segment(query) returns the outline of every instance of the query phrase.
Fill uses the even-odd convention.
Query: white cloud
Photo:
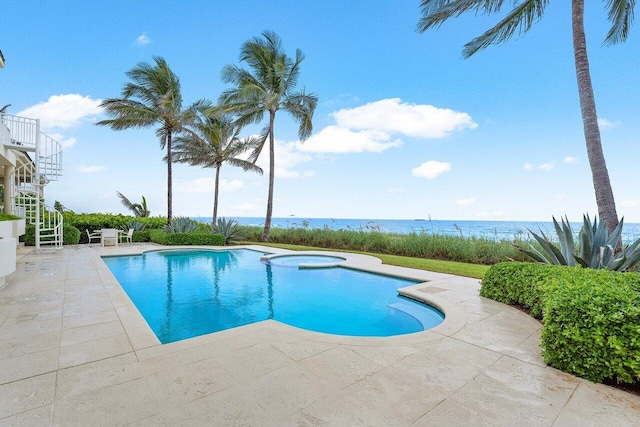
[[[621,207],[631,208],[635,208],[640,207],[640,200],[626,200],[628,201],[624,201],[620,202]]]
[[[598,121],[598,125],[599,125],[601,129],[606,129],[616,127],[622,124],[622,122],[620,121],[610,121],[605,118],[599,118]]]
[[[296,142],[290,143],[285,143],[275,139],[275,169],[274,173],[276,177],[285,178],[296,178],[301,176],[300,172],[293,170],[293,168],[302,163],[310,161],[312,159],[310,155],[299,152],[300,143]],[[257,165],[263,169],[265,175],[269,174],[269,152],[268,147],[265,147],[257,161]],[[314,172],[309,170],[304,172],[304,176],[310,176]]]
[[[315,172],[311,170],[310,170],[303,172],[303,177],[311,177],[315,176]]]
[[[103,101],[91,99],[89,96],[82,96],[78,94],[68,94],[51,96],[46,102],[42,102],[26,109],[16,114],[20,116],[40,119],[42,129],[46,131],[52,129],[66,129],[79,126],[86,122],[90,122],[95,121],[96,117],[102,110],[98,105]]]
[[[451,169],[451,163],[441,162],[431,160],[423,163],[418,167],[412,169],[412,176],[419,177],[429,179],[434,179],[439,176]]]
[[[554,166],[553,163],[544,163],[539,166],[539,169],[547,171],[549,171],[553,170]]]
[[[533,166],[529,163],[525,163],[522,168],[526,170],[529,171],[533,170]]]
[[[145,31],[144,33],[137,37],[136,42],[137,44],[142,46],[150,43],[151,41],[149,37],[147,35]]]
[[[108,169],[104,166],[99,166],[95,165],[97,166],[83,166],[78,168],[78,171],[82,173],[95,173],[105,171]]]
[[[574,164],[578,163],[578,162],[577,158],[569,156],[568,156],[564,158],[563,162],[569,164]]]
[[[392,98],[368,103],[363,106],[342,110],[332,113],[338,126],[358,130],[375,130],[389,134],[400,134],[420,138],[442,138],[454,131],[469,128],[474,129],[478,126],[467,113],[458,112],[448,109],[438,108],[431,105],[403,103],[400,98]]]
[[[390,148],[402,145],[402,141],[398,139],[390,140],[390,135],[376,130],[366,130],[354,131],[345,127],[331,125],[324,128],[318,133],[313,135],[303,143],[299,143],[298,149],[303,152],[320,153],[350,153],[371,152],[380,153]]]
[[[232,209],[229,210],[228,215],[231,216],[253,216],[263,212],[262,211],[267,207],[262,205],[258,205],[254,203],[249,202],[245,202],[239,205],[235,205]]]
[[[566,193],[559,193],[561,194],[557,194],[553,197],[557,200],[566,200],[567,198],[567,197]]]
[[[212,193],[214,189],[215,179],[211,177],[206,177],[204,178],[199,178],[188,182],[176,183],[175,185],[176,191],[188,193]],[[244,187],[244,183],[240,180],[237,179],[229,181],[221,178],[219,191],[223,192],[234,191]]]
[[[475,204],[476,200],[475,198],[467,198],[465,199],[460,199],[455,201],[455,204],[461,206],[466,206]]]

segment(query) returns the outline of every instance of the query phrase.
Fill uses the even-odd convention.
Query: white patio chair
[[[117,229],[113,229],[109,228],[111,229],[102,229],[101,236],[102,237],[101,241],[103,248],[105,245],[105,241],[108,240],[113,240],[115,244],[116,248],[118,245],[118,231]]]
[[[124,231],[120,231],[119,236],[120,243],[121,242],[126,242],[132,245],[132,238],[134,231],[134,229],[130,228],[126,234]]]
[[[95,232],[90,232],[87,228],[86,231],[88,238],[88,246],[90,247],[92,240],[101,241],[101,233]]]

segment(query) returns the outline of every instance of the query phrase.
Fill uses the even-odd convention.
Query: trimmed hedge
[[[79,243],[81,232],[75,227],[67,224],[63,224],[63,245],[76,245]],[[25,227],[25,234],[20,237],[20,241],[24,242],[26,246],[35,246],[35,225],[31,224],[27,224]],[[41,242],[42,243],[46,242],[43,239]]]
[[[530,308],[533,315],[541,312],[543,323],[541,342],[542,354],[546,363],[563,371],[597,382],[612,380],[617,382],[632,383],[640,381],[640,274],[570,267],[520,263],[501,263],[491,268],[482,280],[481,295],[510,304],[518,304]]]
[[[72,225],[79,229],[81,233],[80,239],[80,243],[87,243],[88,241],[86,230],[92,231],[107,228],[113,228],[121,230],[126,229],[127,224],[135,220],[146,225],[145,231],[152,229],[159,229],[166,225],[167,222],[165,217],[151,217],[137,218],[120,214],[82,213],[80,214],[72,212],[66,211],[63,214],[64,224]],[[149,241],[144,239],[147,237],[138,237],[142,240],[137,240],[134,232],[134,241]]]
[[[150,240],[155,243],[172,246],[173,245],[201,245],[222,246],[226,243],[224,235],[200,231],[198,231],[187,233],[168,233],[161,230],[150,230],[149,232]]]

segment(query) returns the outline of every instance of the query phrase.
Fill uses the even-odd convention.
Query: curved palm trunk
[[[172,154],[172,133],[169,128],[167,131],[167,139],[166,143],[167,147],[167,201],[168,204],[167,219],[169,226],[172,222],[172,162],[171,158]]]
[[[219,184],[220,169],[220,165],[219,164],[216,168],[215,180],[214,189],[214,200],[213,209],[212,224],[212,228],[215,227],[217,219],[218,202]]]
[[[274,140],[274,129],[275,111],[270,111],[269,122],[269,156],[270,160],[269,167],[269,183],[267,207],[264,229],[261,237],[261,241],[268,241],[271,226],[273,201],[274,179],[274,159],[275,155]]]
[[[618,224],[618,218],[613,194],[602,148],[599,126],[598,127],[595,101],[590,74],[583,20],[584,14],[584,0],[572,0],[572,22],[574,53],[577,79],[587,152],[593,180],[598,210],[601,221],[604,221],[609,231],[613,231]]]

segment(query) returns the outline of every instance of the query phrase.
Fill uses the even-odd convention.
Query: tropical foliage
[[[238,126],[262,122],[264,115],[268,115],[268,123],[262,133],[262,137],[269,140],[269,184],[266,217],[261,240],[268,241],[272,220],[275,162],[274,124],[277,112],[282,110],[288,113],[299,124],[298,133],[300,140],[306,140],[312,133],[312,120],[318,99],[315,94],[296,90],[300,74],[300,66],[305,57],[301,50],[296,50],[295,58],[291,58],[284,52],[280,37],[272,31],[262,32],[262,38],[256,37],[244,43],[241,48],[240,61],[246,63],[250,70],[243,69],[235,65],[226,65],[222,71],[222,80],[226,83],[232,83],[234,87],[223,92],[219,100],[222,111],[236,115]],[[251,153],[249,160],[255,163],[264,147],[264,142]]]
[[[512,5],[513,9],[493,27],[464,46],[463,56],[467,58],[490,45],[503,43],[511,38],[516,32],[523,34],[529,31],[533,24],[542,18],[549,1],[527,0],[508,2],[501,0],[422,0],[420,4],[422,16],[418,24],[418,32],[424,32],[431,28],[437,28],[450,18],[459,16],[466,12],[472,12],[478,15],[499,13],[505,5]],[[584,26],[584,0],[572,0],[572,24],[575,65],[586,146],[591,169],[599,215],[609,230],[614,230],[618,224],[617,212],[603,153],[587,53]],[[626,41],[633,18],[636,0],[606,0],[605,5],[608,10],[608,16],[611,26],[605,39],[605,45]]]
[[[193,232],[198,230],[198,222],[187,217],[175,217],[171,224],[167,224],[164,228],[164,231],[168,233],[186,233]]]
[[[254,151],[264,143],[264,138],[258,137],[248,137],[241,140],[239,136],[242,127],[232,120],[230,116],[213,111],[206,112],[200,111],[192,125],[184,128],[180,135],[175,138],[174,142],[173,161],[179,163],[187,163],[193,166],[198,166],[215,169],[214,195],[213,206],[212,227],[216,225],[217,219],[220,173],[222,165],[226,163],[232,166],[241,168],[246,171],[250,171],[262,174],[262,169],[250,161],[239,157],[248,151]]]
[[[541,229],[540,234],[528,230],[539,244],[540,250],[530,243],[528,249],[516,244],[516,248],[530,257],[538,263],[573,266],[579,265],[583,267],[597,269],[607,269],[617,271],[636,270],[640,261],[640,238],[628,246],[620,247],[621,238],[624,220],[621,220],[613,232],[609,233],[603,221],[598,222],[597,216],[592,223],[588,215],[583,215],[583,225],[578,235],[577,243],[574,239],[575,235],[567,218],[563,218],[559,224],[554,217],[553,221],[558,239],[558,244],[554,243]]]
[[[217,222],[212,226],[212,232],[220,234],[224,236],[226,240],[226,243],[232,243],[237,241],[242,238],[242,230],[240,224],[236,221],[232,219],[228,220],[225,218],[218,218]]]
[[[117,192],[118,197],[121,199],[121,203],[129,210],[133,213],[135,217],[150,217],[150,211],[147,206],[146,198],[143,195],[141,203],[136,203],[132,202],[125,196],[121,193]]]
[[[112,119],[102,120],[95,125],[108,126],[115,130],[150,127],[155,125],[159,125],[156,131],[162,149],[166,148],[167,176],[167,220],[170,224],[172,220],[172,134],[179,131],[194,118],[196,108],[202,104],[200,100],[188,108],[183,110],[180,82],[178,78],[169,67],[166,61],[160,57],[154,57],[155,65],[142,62],[125,74],[132,80],[125,84],[121,93],[121,98],[110,98],[103,101],[100,105]]]

